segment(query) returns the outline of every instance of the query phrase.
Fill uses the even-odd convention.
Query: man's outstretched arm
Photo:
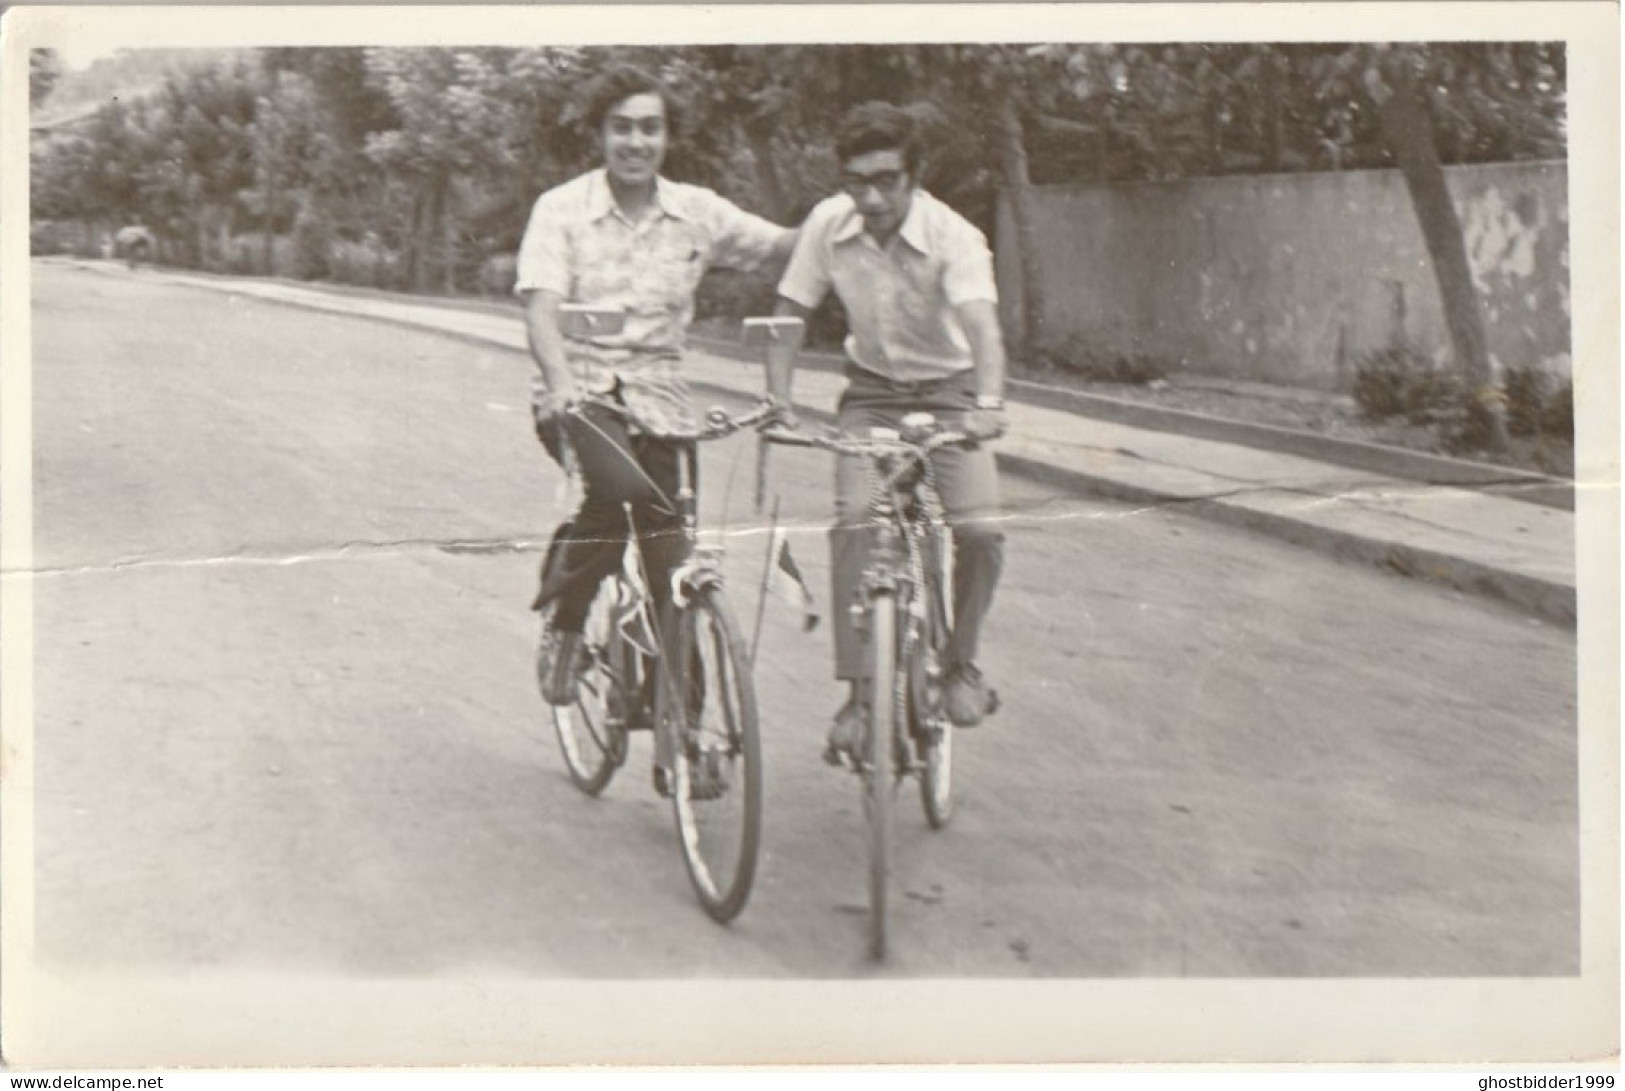
[[[780,295],[775,306],[774,317],[788,317],[800,319],[801,323],[790,329],[770,329],[767,351],[767,393],[770,400],[783,410],[789,411],[792,405],[791,392],[794,369],[805,338],[805,323],[811,313],[811,309],[791,299]]]
[[[955,310],[970,342],[974,361],[977,406],[970,429],[982,438],[994,438],[1003,434],[1007,426],[1004,404],[1007,363],[996,303],[985,300],[971,300],[957,306]]]

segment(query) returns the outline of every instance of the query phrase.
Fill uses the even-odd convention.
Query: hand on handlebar
[[[769,397],[763,400],[766,412],[758,425],[758,432],[773,432],[796,431],[801,425],[791,403],[777,398]]]
[[[563,389],[539,391],[533,395],[532,405],[534,418],[539,426],[542,422],[555,420],[578,409],[581,403],[581,398],[573,386]]]
[[[967,415],[963,425],[963,430],[967,436],[978,441],[989,441],[1002,437],[1008,429],[1008,418],[1005,409],[978,408],[973,410]]]
[[[563,402],[550,393],[537,397],[533,402],[533,423],[536,436],[550,456],[554,458],[569,476],[575,477],[580,467],[566,427],[566,416],[578,406],[579,402]]]

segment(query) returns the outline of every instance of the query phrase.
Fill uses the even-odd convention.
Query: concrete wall
[[[1329,389],[1347,389],[1360,356],[1402,338],[1420,352],[1446,361],[1449,346],[1431,266],[1403,180],[1396,170],[1199,179],[1171,184],[1038,186],[1040,258],[1049,290],[1045,336],[1079,333],[1101,348],[1159,353],[1195,372]],[[1569,372],[1568,218],[1566,164],[1547,162],[1448,168],[1447,179],[1462,217],[1472,269],[1485,302],[1490,350],[1499,366],[1538,366],[1566,377]],[[1018,312],[1021,276],[1007,207],[1000,207],[995,248],[1005,321]]]

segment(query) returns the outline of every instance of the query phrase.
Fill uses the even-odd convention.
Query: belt
[[[859,382],[874,388],[879,388],[905,395],[918,395],[939,393],[968,383],[974,374],[970,369],[934,379],[912,380],[900,380],[889,377],[848,362],[844,370],[844,376],[850,382]]]

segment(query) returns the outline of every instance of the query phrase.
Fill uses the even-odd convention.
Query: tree
[[[300,211],[305,223],[328,236],[355,240],[374,227],[387,202],[388,178],[364,152],[368,133],[392,130],[399,125],[387,94],[369,77],[364,48],[337,48],[282,48],[266,50],[262,62],[270,76],[296,74],[308,85],[310,97],[306,104],[311,140],[301,167],[307,182]]]
[[[62,76],[62,65],[58,53],[52,49],[33,49],[29,55],[29,91],[31,108],[36,108],[45,101]]]
[[[256,99],[255,118],[248,128],[258,177],[256,186],[241,196],[256,206],[262,229],[262,266],[266,272],[274,271],[273,244],[280,225],[295,220],[302,204],[301,195],[308,186],[318,138],[314,125],[316,114],[313,92],[308,80],[296,73],[272,70],[266,71],[267,91]]]
[[[1274,169],[1340,169],[1397,166],[1403,174],[1434,269],[1457,367],[1470,396],[1468,412],[1489,447],[1504,448],[1507,436],[1486,346],[1482,308],[1470,271],[1459,218],[1445,183],[1443,163],[1564,157],[1563,50],[1543,43],[1446,43],[1421,45],[1236,45],[1047,47],[1073,78],[1073,99],[1097,136],[1097,177],[1171,178]]]
[[[388,97],[400,126],[366,136],[366,154],[374,163],[406,184],[410,197],[411,230],[407,259],[409,280],[416,289],[456,289],[457,248],[454,211],[459,183],[481,184],[513,173],[517,165],[515,138],[521,128],[508,70],[515,53],[510,50],[375,49],[365,55],[370,74]]]
[[[854,103],[877,98],[911,106],[930,130],[924,184],[992,234],[996,193],[1006,196],[1024,300],[1008,334],[1017,351],[1043,339],[1046,282],[1037,264],[1033,185],[1066,180],[1135,181],[1274,171],[1400,167],[1435,267],[1457,364],[1472,391],[1487,391],[1491,375],[1460,227],[1443,181],[1443,164],[1564,156],[1565,60],[1561,43],[1461,42],[1392,47],[1339,43],[1289,44],[807,45],[496,49],[278,49],[211,54],[207,65],[150,50],[128,55],[146,87],[168,71],[151,97],[122,95],[80,129],[43,140],[30,166],[37,209],[93,224],[144,219],[188,258],[210,266],[233,231],[261,229],[268,262],[272,236],[293,226],[309,240],[347,239],[391,260],[404,253],[407,283],[419,289],[467,288],[470,260],[515,248],[534,195],[593,164],[597,142],[580,117],[580,91],[607,65],[626,59],[657,72],[676,89],[682,120],[666,166],[674,177],[706,184],[780,222],[794,222],[834,187],[833,132]],[[49,50],[30,55],[31,92],[39,102],[60,72]],[[94,70],[67,76],[52,102],[59,111]],[[1491,441],[1497,433],[1494,400],[1479,399]]]
[[[1468,410],[1491,450],[1504,451],[1508,445],[1505,417],[1489,359],[1481,301],[1471,275],[1460,220],[1446,184],[1437,146],[1433,119],[1422,82],[1427,65],[1426,47],[1397,47],[1379,54],[1364,70],[1368,93],[1377,105],[1379,121],[1386,142],[1404,177],[1433,265],[1456,363],[1469,393]]]

